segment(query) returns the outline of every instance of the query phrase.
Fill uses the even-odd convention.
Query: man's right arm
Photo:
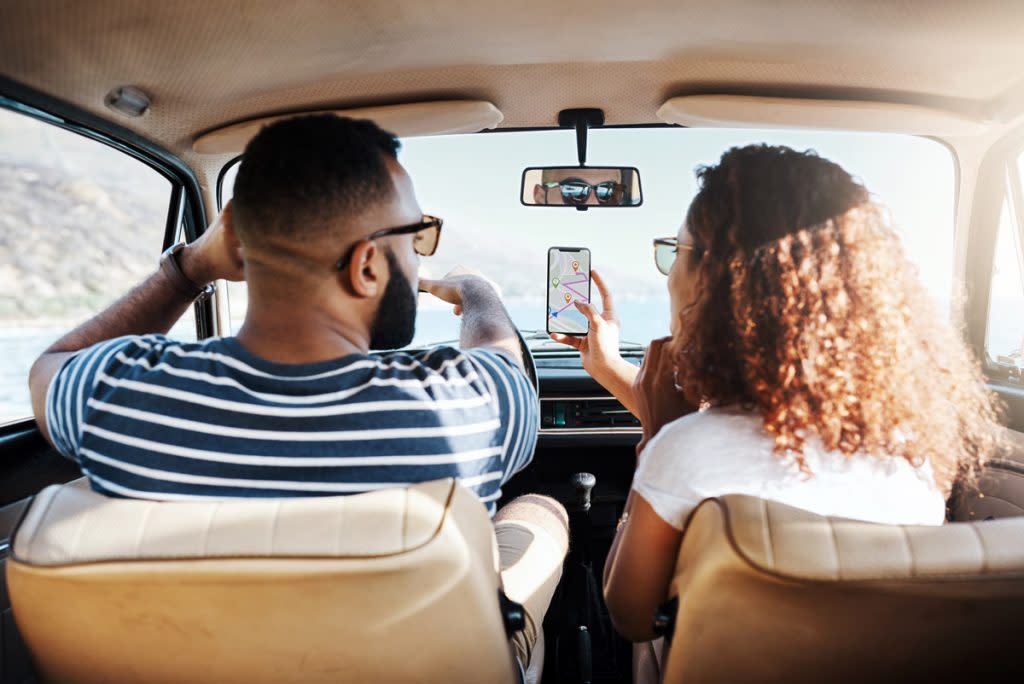
[[[533,457],[539,425],[539,401],[535,390],[523,370],[523,359],[517,331],[502,303],[495,285],[478,273],[458,267],[440,280],[421,279],[419,288],[455,305],[455,313],[462,316],[460,343],[461,349],[477,349],[500,353],[500,359],[491,354],[471,353],[465,355],[481,380],[481,389],[491,394],[497,408],[504,436],[501,442],[505,445],[503,482],[528,465]]]
[[[523,366],[522,353],[516,328],[504,307],[495,286],[482,275],[457,266],[441,280],[420,279],[421,289],[455,305],[457,312],[461,311],[462,321],[459,345],[463,348],[485,348],[504,353],[513,359],[519,366]]]
[[[481,282],[466,282],[462,288],[462,322],[460,336],[460,346],[464,348],[482,347],[504,352],[514,359],[522,368],[523,360],[517,331],[494,288],[481,278]]]

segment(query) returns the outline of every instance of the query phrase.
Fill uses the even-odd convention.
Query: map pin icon
[[[578,270],[579,266],[579,262],[577,261],[573,261],[571,265],[574,272]]]
[[[571,295],[572,294],[566,293],[564,295],[565,302],[568,303],[570,302],[572,298]]]

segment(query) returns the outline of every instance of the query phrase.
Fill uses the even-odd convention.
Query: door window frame
[[[994,263],[999,231],[1000,215],[1004,202],[1007,203],[1011,224],[1016,230],[1020,244],[1024,244],[1024,189],[1020,188],[1021,176],[1017,168],[1018,158],[1024,151],[1024,127],[1020,127],[996,142],[985,154],[978,168],[971,211],[967,247],[965,280],[966,290],[965,322],[968,342],[979,358],[986,361],[985,371],[993,370],[988,362],[986,345]]]
[[[171,189],[161,251],[172,245],[181,230],[188,241],[196,240],[206,228],[205,207],[199,183],[193,171],[176,156],[131,131],[56,99],[0,76],[0,107],[60,128],[109,146],[133,158],[151,168],[169,181]],[[212,304],[208,301],[196,306],[197,338],[201,339],[214,335]]]
[[[172,245],[181,231],[188,242],[197,239],[207,227],[202,192],[194,172],[178,157],[131,131],[51,96],[0,76],[0,108],[25,116],[101,143],[133,158],[157,172],[169,182],[171,187],[161,251]],[[215,335],[213,303],[209,299],[194,306],[197,340]],[[0,436],[35,426],[33,417],[6,423],[0,430]]]

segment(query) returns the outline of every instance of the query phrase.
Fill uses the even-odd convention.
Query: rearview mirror
[[[642,205],[642,197],[639,172],[635,167],[533,167],[525,169],[522,176],[521,199],[523,206],[571,206],[583,209],[594,207],[633,207]]]

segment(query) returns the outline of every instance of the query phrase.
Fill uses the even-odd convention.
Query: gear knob
[[[596,484],[596,478],[593,474],[586,472],[580,472],[572,475],[570,479],[570,483],[573,488],[575,496],[574,504],[578,510],[585,511],[589,511],[591,504],[591,494],[593,489]]]

